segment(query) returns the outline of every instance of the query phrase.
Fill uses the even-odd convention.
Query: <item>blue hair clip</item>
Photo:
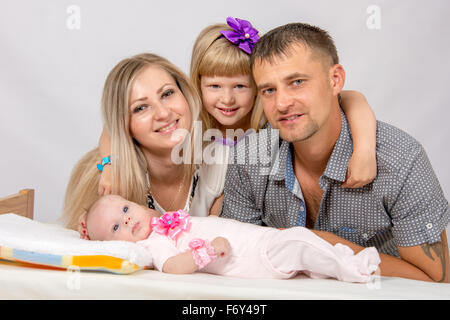
[[[96,165],[98,170],[101,172],[103,171],[103,167],[108,164],[111,164],[110,156],[108,156],[103,158],[101,164],[98,164]]]

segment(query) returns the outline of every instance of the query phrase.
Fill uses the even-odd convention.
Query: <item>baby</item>
[[[304,227],[296,227],[282,230],[250,224],[214,216],[204,217],[192,217],[182,210],[160,214],[156,211],[126,200],[118,195],[101,196],[80,219],[82,238],[94,240],[120,240],[136,242],[150,250],[153,260],[153,267],[160,271],[170,273],[192,273],[197,271],[229,276],[251,278],[291,278],[301,272],[313,278],[335,278],[342,281],[355,282],[366,282],[370,280],[370,276],[378,267],[381,260],[375,247],[366,248],[355,255],[349,247],[341,244],[332,245]]]

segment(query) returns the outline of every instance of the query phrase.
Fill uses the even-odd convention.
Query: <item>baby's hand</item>
[[[228,255],[231,250],[231,247],[229,242],[226,238],[222,237],[217,237],[211,241],[211,244],[213,247],[217,256],[220,257],[224,257]]]
[[[352,155],[348,164],[346,180],[341,186],[344,188],[358,188],[363,186],[373,181],[377,174],[376,152],[374,151],[358,152],[355,151]]]
[[[105,165],[102,172],[101,173],[100,181],[99,182],[98,193],[100,196],[107,195],[111,194],[112,190],[111,175],[112,177],[111,169],[111,165]]]

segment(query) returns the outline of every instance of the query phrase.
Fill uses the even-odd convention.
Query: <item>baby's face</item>
[[[132,202],[128,201],[121,197],[116,195],[111,195],[106,198],[88,215],[86,223],[89,236],[91,240],[119,240],[136,242],[147,238],[150,234],[152,230],[150,223],[153,217],[161,217],[157,211],[144,207]]]

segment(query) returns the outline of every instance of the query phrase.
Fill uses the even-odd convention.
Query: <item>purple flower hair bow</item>
[[[258,31],[253,27],[249,21],[231,17],[227,17],[227,24],[235,31],[223,30],[222,29],[221,33],[225,38],[234,44],[238,45],[240,49],[249,54],[251,54],[255,43],[259,40]]]

